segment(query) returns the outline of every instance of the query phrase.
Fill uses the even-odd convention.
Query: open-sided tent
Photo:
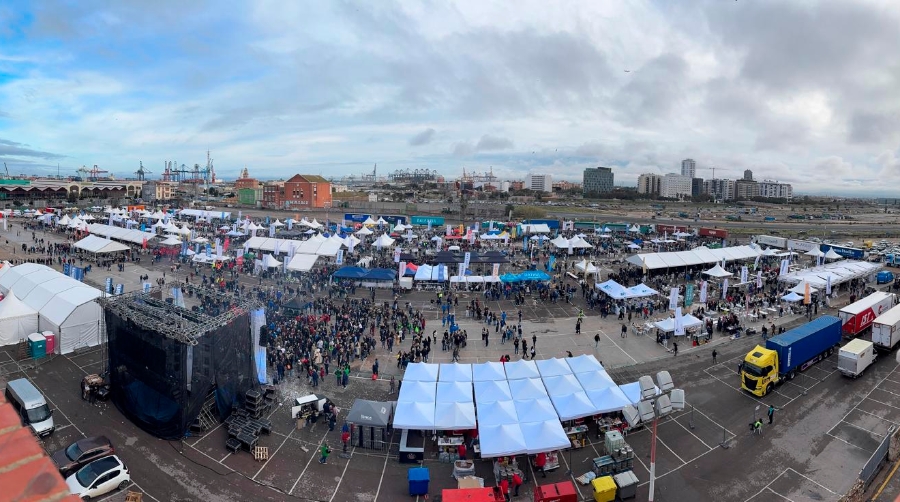
[[[540,375],[535,361],[521,359],[517,361],[512,361],[504,365],[507,378],[509,381],[520,379],[539,379]]]
[[[89,235],[74,244],[76,248],[95,254],[101,254],[126,251],[130,248],[129,246],[93,235]]]
[[[627,298],[627,292],[626,288],[614,280],[611,279],[596,285],[597,288],[612,298],[617,299],[623,299]]]
[[[338,270],[333,273],[333,277],[337,278],[352,279],[358,279],[363,277],[367,273],[366,269],[359,267],[349,266],[345,266]]]
[[[506,375],[503,363],[497,362],[484,362],[486,363],[472,364],[473,381],[477,382],[482,381],[506,380]]]
[[[356,399],[348,413],[346,420],[351,423],[358,425],[377,427],[387,427],[390,423],[393,405],[390,403]]]
[[[659,292],[642,283],[636,286],[630,287],[626,289],[626,296],[629,298],[639,298],[651,296],[659,294]]]
[[[480,404],[483,403],[492,403],[498,401],[512,400],[512,394],[508,382],[504,379],[500,380],[474,381],[475,402]]]
[[[560,395],[554,395],[551,393],[550,398],[556,410],[560,420],[571,420],[596,414],[595,407],[584,391],[579,391],[570,394]]]
[[[439,430],[467,430],[476,428],[476,411],[473,403],[451,402],[438,402],[435,406],[435,420],[434,429]]]
[[[524,399],[548,397],[547,390],[540,378],[522,378],[524,379],[513,380],[509,380],[509,384],[510,390],[515,399]]]
[[[448,364],[440,364],[439,382],[472,382],[472,364],[450,363]]]
[[[590,372],[578,373],[575,376],[585,391],[592,390],[597,390],[616,385],[613,380],[605,370],[599,370]]]
[[[13,345],[30,334],[38,331],[39,321],[39,316],[37,311],[23,302],[13,293],[9,293],[0,303],[0,346]]]
[[[376,248],[381,247],[383,248],[393,246],[395,240],[384,233],[375,240],[373,244]]]
[[[563,358],[552,358],[550,359],[538,360],[536,363],[539,371],[542,378],[546,379],[548,377],[562,375],[572,375],[572,370]]]
[[[489,404],[478,407],[478,420],[480,425],[485,426],[508,424],[517,424],[519,419],[513,399],[504,401],[497,401]]]
[[[431,430],[435,429],[435,404],[433,400],[431,401],[398,401],[395,411],[393,422],[393,428],[398,429]]]
[[[574,374],[587,372],[602,371],[603,367],[594,355],[583,354],[581,355],[564,359]]]
[[[479,438],[481,450],[481,456],[484,458],[492,458],[517,454],[527,451],[527,445],[522,431],[518,423],[513,424],[493,425],[488,426],[479,424]]]
[[[801,295],[805,295],[805,290],[807,285],[807,281],[802,281],[796,285],[788,290],[790,292],[794,292]],[[819,290],[811,285],[810,283],[809,287],[810,293],[815,293]]]
[[[729,272],[724,269],[718,264],[710,269],[703,272],[703,274],[708,275],[712,277],[719,278],[731,277],[733,274]]]
[[[672,316],[668,318],[654,323],[656,327],[664,332],[675,332],[675,320]],[[690,314],[682,315],[682,324],[685,329],[687,329],[702,325],[703,321]]]
[[[275,258],[270,254],[266,254],[263,259],[262,263],[265,268],[274,268],[282,265],[282,262]]]
[[[555,418],[537,422],[524,422],[519,425],[526,443],[526,454],[532,454],[568,448],[571,447],[571,442],[560,424],[559,419]]]
[[[417,381],[428,382],[435,382],[438,380],[439,368],[439,364],[419,363],[409,363],[402,378],[406,382],[413,382]]]
[[[787,294],[781,297],[781,300],[789,302],[795,302],[800,301],[804,299],[804,297],[800,295],[795,292],[792,291]]]
[[[473,388],[471,382],[453,381],[439,381],[437,385],[436,399],[436,403],[444,403],[448,402],[463,403],[473,403]]]
[[[614,385],[606,388],[591,390],[587,390],[586,393],[593,404],[598,413],[608,413],[621,410],[626,406],[632,404],[628,397],[622,391],[618,386]]]
[[[287,269],[290,271],[309,272],[314,267],[315,263],[319,257],[318,255],[302,254],[297,254],[288,262]]]

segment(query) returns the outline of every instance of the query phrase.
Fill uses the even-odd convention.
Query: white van
[[[47,436],[54,432],[55,428],[51,410],[42,395],[32,383],[26,379],[22,378],[8,382],[5,394],[6,400],[15,408],[21,419],[23,424],[30,426],[39,437]]]

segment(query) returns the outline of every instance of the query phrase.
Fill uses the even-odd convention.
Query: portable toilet
[[[591,481],[595,502],[610,502],[615,501],[617,485],[611,476],[602,476],[596,478]]]
[[[28,336],[28,352],[32,358],[36,359],[45,357],[47,353],[46,346],[46,338],[40,333],[33,333]]]
[[[55,340],[56,336],[54,332],[49,331],[45,331],[41,334],[45,337],[46,343],[46,354],[49,355],[55,352]]]
[[[424,467],[417,467],[408,469],[409,496],[427,495],[429,487],[429,479],[430,481],[429,469]]]

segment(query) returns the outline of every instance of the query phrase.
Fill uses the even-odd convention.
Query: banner
[[[151,289],[152,286],[151,283],[146,282],[142,284],[142,291],[145,293],[149,293]]]
[[[548,270],[552,271],[554,267],[556,260],[556,259],[555,255],[551,255],[549,258],[548,263]]]
[[[722,299],[725,300],[727,299],[727,295],[729,284],[729,280],[726,278],[723,283],[722,288]]]
[[[756,283],[757,289],[762,289],[763,285],[762,277],[762,273],[763,272],[759,271],[757,272]]]
[[[242,218],[242,210],[239,210],[238,214],[238,218],[236,219],[241,220]]]
[[[464,263],[460,263],[459,265],[458,263],[458,271],[457,275],[462,278],[466,277],[465,276],[465,273],[466,267]]]
[[[675,287],[670,289],[669,304],[669,310],[674,310],[677,308],[678,296],[679,288]]]
[[[494,263],[492,267],[492,276],[495,278],[499,277],[499,273],[500,265],[499,263]]]
[[[394,249],[394,261],[395,263],[399,263],[400,261],[401,252],[401,248],[398,247]]]
[[[210,244],[208,243],[207,242],[205,253],[206,251],[206,256],[207,258],[211,258],[212,254],[212,249]]]
[[[831,288],[832,290],[831,283],[831,275],[828,275],[826,279],[826,295],[831,295]]]
[[[73,278],[79,281],[79,282],[83,282],[84,278],[84,268],[82,267],[73,267]]]
[[[804,298],[803,302],[805,306],[811,303],[811,290],[809,282],[805,282],[804,294]]]
[[[748,267],[744,266],[742,266],[740,274],[740,281],[742,284],[748,282]]]
[[[442,282],[446,280],[446,271],[447,273],[446,265],[442,264],[438,264],[440,265],[437,265],[438,269],[438,273],[437,277],[439,282]]]
[[[529,240],[527,234],[523,242],[523,252],[527,252],[528,250],[528,244]]]
[[[124,293],[124,285],[122,284],[116,284],[115,289],[115,295],[120,295]]]
[[[781,262],[780,270],[779,272],[779,276],[783,276],[789,273],[789,259],[783,259]]]
[[[452,230],[450,225],[446,225],[446,229],[445,234],[447,236],[451,236],[452,234]]]
[[[693,304],[694,288],[694,284],[691,283],[686,285],[686,289],[684,299],[684,307],[688,307]]]
[[[105,283],[105,292],[108,294],[112,294],[113,290],[113,284],[112,279],[111,277],[107,277]]]
[[[568,244],[568,255],[572,255],[574,251],[573,248],[573,240],[575,239],[569,239]]]
[[[674,325],[674,336],[685,336],[685,330],[681,307],[677,307],[675,310]]]
[[[469,268],[470,263],[471,253],[469,252],[465,252],[464,257],[463,265],[465,269]]]
[[[344,250],[340,249],[337,253],[335,261],[336,265],[342,265],[344,260]],[[405,268],[405,264],[404,262],[404,267],[402,268]],[[402,277],[402,273],[401,271],[401,275]]]
[[[699,299],[700,303],[706,303],[708,299],[708,282],[706,281],[701,282],[700,293]]]
[[[270,224],[269,227],[269,236],[270,238],[274,238],[275,234],[275,226],[274,224]],[[268,221],[268,216],[267,219]]]
[[[400,263],[399,261],[399,277],[403,277],[406,271],[407,264],[405,261],[401,261]]]

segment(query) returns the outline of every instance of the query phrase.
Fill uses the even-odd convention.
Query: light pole
[[[675,389],[669,371],[661,371],[656,375],[657,383],[655,384],[650,376],[642,376],[638,379],[641,390],[641,398],[637,405],[637,409],[629,405],[623,411],[630,425],[635,425],[638,421],[645,422],[652,420],[651,431],[651,456],[649,490],[648,502],[653,502],[655,490],[655,473],[657,434],[658,419],[668,415],[674,410],[683,410],[685,405],[683,389]]]

